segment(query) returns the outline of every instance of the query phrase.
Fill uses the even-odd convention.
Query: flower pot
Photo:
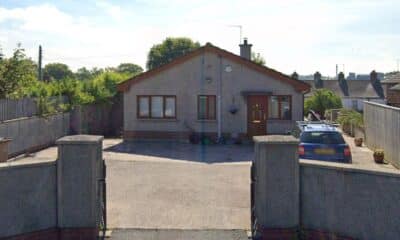
[[[354,142],[357,147],[361,147],[363,142],[363,138],[356,138],[355,137]]]
[[[384,155],[382,154],[374,154],[374,161],[377,163],[382,164],[384,161]]]

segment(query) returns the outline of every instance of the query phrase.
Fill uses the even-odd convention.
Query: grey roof
[[[323,87],[332,91],[336,94],[341,97],[356,98],[384,98],[383,91],[382,87],[378,84],[379,86],[374,87],[370,81],[350,80],[346,80],[347,85],[347,89],[348,95],[346,92],[345,86],[340,86],[339,81],[335,80],[323,80]],[[313,80],[304,81],[312,86],[311,92],[305,96],[311,96],[316,89]]]
[[[390,90],[396,90],[400,91],[400,84],[398,84],[390,88]]]
[[[400,72],[392,74],[390,74],[386,75],[383,81],[381,81],[382,84],[399,83],[400,83]]]

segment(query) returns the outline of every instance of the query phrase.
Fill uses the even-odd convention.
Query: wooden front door
[[[248,96],[247,99],[247,110],[248,108],[247,119],[248,123],[247,132],[248,136],[251,137],[261,135],[266,135],[267,131],[266,127],[267,111],[267,96]]]

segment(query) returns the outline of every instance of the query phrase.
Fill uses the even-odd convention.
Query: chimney
[[[370,80],[372,84],[374,84],[379,81],[378,76],[375,70],[373,70],[370,74]]]
[[[345,76],[343,72],[340,72],[338,75],[338,79],[339,85],[341,89],[344,96],[349,96],[349,92],[347,82],[345,79]]]
[[[240,46],[240,56],[243,58],[247,58],[245,59],[251,60],[251,50],[252,44],[248,44],[248,42],[247,38],[244,38],[244,40],[243,44],[238,45]]]
[[[379,78],[378,79],[378,75],[374,69],[370,74],[370,80],[371,84],[373,87],[378,96],[383,99],[385,96],[384,91]]]
[[[323,83],[321,78],[321,74],[317,71],[314,75],[314,84],[315,88],[323,88]]]
[[[295,71],[294,71],[291,76],[291,78],[298,80],[299,78],[299,76],[297,72]]]

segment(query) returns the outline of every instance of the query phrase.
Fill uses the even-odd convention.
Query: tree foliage
[[[60,80],[73,77],[73,73],[72,72],[69,68],[68,65],[61,63],[50,63],[46,65],[43,70],[43,79],[47,81]]]
[[[26,58],[24,50],[19,43],[17,47],[14,51],[12,57],[8,58],[3,58],[0,62],[0,98],[12,97],[14,95],[22,88],[31,84],[35,80],[36,68],[35,64],[31,60]]]
[[[266,63],[265,59],[262,57],[260,53],[254,53],[254,51],[251,55],[251,60],[256,63],[264,66]]]
[[[331,109],[335,109],[342,108],[342,105],[341,98],[338,96],[333,92],[327,89],[317,89],[311,97],[305,100],[304,107],[305,111],[303,112],[306,114],[310,111],[308,110],[312,110],[314,111],[322,116],[324,115],[326,110]]]
[[[128,75],[134,76],[139,74],[143,72],[143,68],[138,65],[131,63],[122,63],[116,68],[116,72],[130,74]]]
[[[146,66],[149,70],[171,62],[174,59],[196,49],[200,47],[200,45],[198,42],[194,42],[189,38],[179,37],[181,38],[175,38],[169,37],[160,44],[153,45],[149,52]]]

